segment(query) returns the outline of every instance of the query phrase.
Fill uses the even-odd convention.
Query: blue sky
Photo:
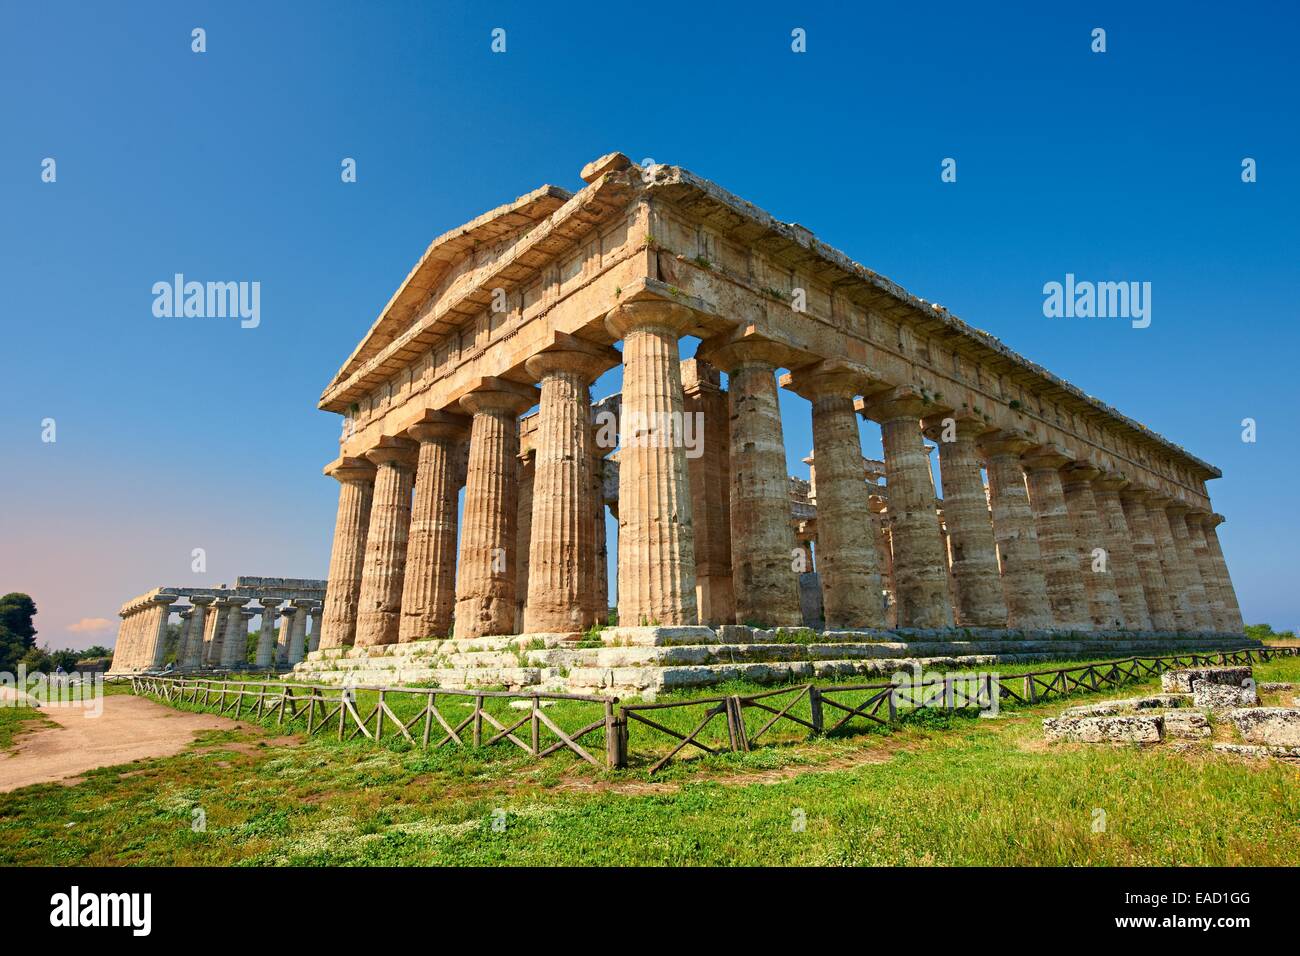
[[[681,8],[634,4],[192,3],[7,4],[0,13],[0,223],[5,361],[0,437],[0,589],[32,592],[43,642],[79,647],[113,638],[94,626],[126,598],[157,584],[226,582],[238,574],[325,576],[337,489],[319,470],[335,453],[339,420],[314,408],[321,390],[432,237],[546,181],[576,190],[582,164],[612,149],[689,168],[822,238],[1221,467],[1226,477],[1210,483],[1226,554],[1248,620],[1297,627],[1292,550],[1300,527],[1287,487],[1300,464],[1295,419],[1297,244],[1295,7],[1288,4],[1071,4],[926,5],[752,3]],[[1065,276],[1152,282],[1152,325],[1138,331],[1122,320],[1044,319],[1041,286]],[[261,282],[261,325],[243,330],[235,320],[155,318],[150,287],[180,271],[191,278]],[[812,446],[806,402],[783,398],[791,472]],[[1257,159],[1258,183],[1241,183],[1242,158]],[[340,182],[342,158],[357,159],[358,182]],[[207,53],[190,52],[192,28],[207,29]],[[1241,442],[1242,418],[1258,420],[1258,442]],[[943,158],[957,159],[957,183],[939,181]],[[1107,30],[1107,53],[1090,52],[1092,28]],[[206,549],[208,574],[190,572],[194,547]],[[879,455],[878,429],[864,426],[864,451]],[[807,30],[807,53],[790,52],[793,28]],[[489,50],[494,27],[506,29],[506,53]],[[45,157],[57,160],[57,182],[40,181]],[[56,420],[57,442],[40,441],[45,418]]]

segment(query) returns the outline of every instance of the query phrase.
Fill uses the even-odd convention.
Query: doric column
[[[133,641],[135,626],[135,615],[133,611],[119,612],[122,620],[115,643],[112,663],[110,669],[114,672],[124,671],[132,668]]]
[[[1031,508],[1034,514],[1047,591],[1056,627],[1077,630],[1089,630],[1091,626],[1087,597],[1074,546],[1075,534],[1064,496],[1061,479],[1060,468],[1072,459],[1071,453],[1057,445],[1048,444],[1033,447],[1021,458],[1026,474]]]
[[[207,636],[205,642],[204,663],[210,667],[217,667],[221,666],[227,624],[230,608],[229,598],[225,596],[219,596],[214,599],[214,612],[209,618]]]
[[[616,350],[569,337],[561,345],[528,358],[524,367],[540,383],[541,397],[538,416],[525,626],[529,632],[565,632],[586,630],[595,620],[594,600],[590,592],[590,568],[595,560],[595,542],[592,530],[592,436],[588,385],[620,360]]]
[[[193,607],[180,610],[178,614],[180,620],[178,640],[174,670],[181,670],[184,666],[184,662],[190,640],[193,617]]]
[[[618,614],[622,626],[697,624],[697,613],[691,496],[686,454],[681,429],[684,408],[678,340],[694,323],[693,313],[684,307],[657,299],[622,303],[606,316],[606,327],[614,337],[623,339],[623,381],[621,403],[619,464]]]
[[[179,595],[167,593],[155,595],[152,600],[150,627],[146,649],[143,659],[143,666],[157,670],[163,666],[166,648],[167,626],[171,611],[171,605],[177,601]]]
[[[1204,529],[1209,550],[1218,575],[1225,608],[1223,624],[1226,631],[1230,633],[1243,633],[1244,623],[1235,591],[1217,533],[1217,526],[1225,520],[1224,516],[1217,514],[1211,514],[1205,523]]]
[[[681,362],[685,411],[699,426],[700,442],[696,454],[687,455],[692,502],[697,604],[700,623],[713,626],[736,623],[736,605],[732,568],[730,501],[730,450],[728,396],[721,388],[718,370],[698,357]]]
[[[204,641],[208,619],[208,609],[215,599],[210,595],[190,595],[190,601],[193,607],[185,653],[181,666],[186,670],[198,670],[202,665],[203,661]]]
[[[321,634],[321,624],[322,608],[320,602],[313,602],[308,609],[308,622],[310,629],[308,636],[308,650],[313,652],[319,649]]]
[[[1169,591],[1146,502],[1150,494],[1147,490],[1130,485],[1120,490],[1119,497],[1131,536],[1146,606],[1153,631],[1171,632],[1177,629],[1170,604]]]
[[[226,599],[225,628],[220,661],[223,668],[235,668],[247,664],[247,622],[243,615],[243,607],[252,599],[245,597],[233,596]]]
[[[1210,632],[1214,629],[1204,584],[1201,579],[1201,572],[1197,562],[1188,528],[1187,515],[1190,509],[1184,502],[1174,501],[1166,509],[1178,560],[1181,565],[1193,629],[1199,632]]]
[[[365,457],[377,467],[358,603],[355,646],[370,646],[391,644],[398,642],[411,510],[416,444],[408,439],[385,438],[379,446],[366,452]],[[300,615],[300,623],[305,625],[305,615]]]
[[[897,626],[896,611],[896,603],[894,597],[892,537],[888,522],[887,505],[884,494],[870,493],[869,498],[873,531],[877,552],[877,565],[880,571],[882,591],[881,598],[883,625],[890,628]],[[877,485],[868,485],[869,489],[874,488],[881,490]]]
[[[943,511],[955,588],[955,615],[957,624],[963,626],[1006,627],[1008,622],[1008,611],[999,570],[995,538],[976,445],[977,438],[989,428],[980,417],[967,411],[947,415],[936,415],[926,420],[926,436],[937,443],[943,496]]]
[[[262,607],[258,642],[256,647],[254,663],[256,668],[265,669],[272,667],[275,663],[276,631],[275,626],[276,608],[281,604],[282,600],[262,598],[260,602]]]
[[[1227,632],[1225,599],[1221,588],[1218,570],[1211,555],[1204,529],[1204,522],[1212,516],[1204,512],[1190,512],[1185,516],[1191,547],[1205,593],[1211,628],[1216,631]]]
[[[453,467],[457,446],[468,438],[469,420],[462,416],[431,411],[422,422],[407,429],[407,436],[418,443],[418,459],[415,473],[404,580],[400,593],[401,611],[398,639],[402,642],[449,636],[455,602],[455,572],[458,514],[458,489]]]
[[[1100,630],[1122,629],[1126,626],[1112,568],[1112,557],[1109,551],[1109,536],[1103,528],[1093,489],[1093,481],[1100,476],[1100,470],[1084,462],[1073,462],[1062,468],[1062,488],[1074,533],[1074,550],[1087,597],[1090,618],[1093,628]],[[1098,549],[1106,555],[1099,570],[1095,555]]]
[[[322,626],[321,646],[327,648],[350,646],[355,642],[359,597],[363,573],[368,529],[372,507],[375,466],[364,458],[345,458],[327,467],[325,473],[336,479],[340,486]]]
[[[479,389],[460,398],[461,407],[473,415],[472,420],[457,579],[454,630],[457,638],[514,633],[516,613],[516,566],[521,557],[516,554],[516,476],[519,445],[517,416],[537,401],[537,389],[501,379],[485,379]]]
[[[535,448],[522,448],[518,457],[517,476],[516,533],[515,555],[528,556],[531,548],[533,493],[535,479]],[[521,634],[527,632],[526,615],[529,573],[528,560],[522,560],[516,564],[516,611],[514,632]]]
[[[1051,628],[1055,622],[1048,596],[1043,560],[1033,514],[1030,505],[1021,455],[1035,444],[1026,435],[1004,431],[982,436],[978,442],[986,463],[990,508],[995,542],[999,560],[1004,599],[1008,609],[1008,627],[1027,629]]]
[[[292,626],[287,654],[288,665],[292,666],[304,660],[306,649],[306,629],[310,606],[310,602],[295,602],[297,606],[297,613],[292,616]]]
[[[733,583],[737,621],[768,627],[802,625],[798,574],[793,566],[795,538],[791,524],[789,483],[775,372],[789,356],[789,349],[763,339],[741,339],[708,348],[704,359],[727,372],[730,415],[730,512]]]
[[[1121,475],[1103,472],[1093,483],[1093,493],[1108,553],[1108,565],[1120,603],[1125,627],[1131,630],[1147,631],[1152,629],[1152,621],[1147,606],[1138,562],[1133,543],[1135,532],[1130,528],[1121,503],[1120,491],[1130,483]]]
[[[914,386],[900,386],[864,402],[864,414],[880,424],[885,460],[889,516],[892,539],[897,626],[905,628],[940,628],[953,626],[953,613],[949,597],[947,559],[942,546],[929,455],[922,439],[920,419],[930,406]]]
[[[276,646],[276,663],[280,666],[288,666],[295,620],[299,613],[299,608],[292,604],[288,604],[282,610],[280,616],[280,626]]]
[[[811,402],[817,509],[817,564],[822,590],[826,630],[882,627],[885,621],[881,601],[881,578],[870,505],[870,488],[865,481],[862,450],[854,399],[863,386],[862,374],[824,361],[811,370],[791,375],[788,386]]]
[[[1168,589],[1171,611],[1176,631],[1191,632],[1197,629],[1196,618],[1191,605],[1190,584],[1174,538],[1168,508],[1173,503],[1173,499],[1153,494],[1147,501],[1147,509],[1158,554]]]
[[[609,615],[608,592],[608,553],[605,514],[605,461],[603,449],[593,445],[594,452],[591,463],[591,477],[592,483],[591,502],[593,510],[592,521],[592,531],[594,550],[594,561],[591,571],[591,592],[593,612],[597,625],[605,625]]]

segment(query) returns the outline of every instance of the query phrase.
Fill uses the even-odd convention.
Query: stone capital
[[[598,345],[567,335],[564,342],[528,358],[525,363],[527,373],[540,381],[553,374],[570,373],[578,375],[588,385],[606,371],[620,364],[622,359],[620,353],[611,347]]]
[[[179,600],[179,595],[174,593],[161,593],[151,596],[150,602],[156,604],[169,606]]]
[[[252,600],[250,597],[236,596],[231,596],[224,599],[227,606],[234,608],[241,608]]]
[[[1130,483],[1120,489],[1120,495],[1122,499],[1136,499],[1148,502],[1155,494],[1151,489],[1132,483]]]
[[[190,603],[197,606],[204,606],[211,605],[214,601],[216,599],[214,595],[207,595],[199,594],[189,596]]]
[[[279,599],[259,598],[259,602],[264,611],[274,611],[280,604],[284,603],[284,599]]]
[[[1087,462],[1079,461],[1074,461],[1063,466],[1061,470],[1063,483],[1068,485],[1075,484],[1090,484],[1102,474],[1101,470]]]
[[[446,412],[430,410],[417,422],[407,428],[404,436],[421,443],[442,440],[461,441],[469,439],[470,419],[466,416]]]
[[[1074,460],[1074,455],[1070,450],[1054,443],[1038,444],[1027,451],[1022,457],[1022,463],[1027,471],[1059,470],[1064,466]]]
[[[291,616],[295,614],[299,611],[299,608],[293,604],[287,604],[282,608],[281,608],[279,613],[283,616]]]
[[[824,360],[793,372],[789,372],[780,377],[779,385],[811,401],[823,396],[839,395],[851,398],[882,387],[880,382],[863,366],[840,360]]]
[[[341,483],[373,481],[375,473],[375,466],[368,460],[358,457],[342,457],[326,466],[323,473],[334,478]]]
[[[621,303],[610,310],[605,319],[606,329],[617,339],[621,339],[631,332],[644,329],[655,330],[680,337],[695,326],[696,320],[694,313],[685,306],[666,300],[647,298]]]
[[[864,417],[880,423],[901,420],[915,420],[919,423],[921,418],[937,410],[935,403],[917,387],[912,385],[901,385],[858,402],[857,409]]]
[[[1206,525],[1207,529],[1212,529],[1225,522],[1226,520],[1224,515],[1216,513],[1211,513],[1206,520]]]
[[[1120,492],[1127,488],[1131,483],[1122,473],[1103,470],[1094,481],[1096,487],[1104,491]]]
[[[416,452],[418,448],[417,443],[406,438],[392,437],[386,436],[380,439],[380,444],[364,453],[364,457],[376,466],[387,465],[398,467],[408,467],[413,466]]]
[[[1165,510],[1170,514],[1176,516],[1187,515],[1191,510],[1187,504],[1178,500],[1170,499],[1170,503],[1164,506]]]
[[[697,357],[731,374],[744,367],[776,368],[808,365],[811,357],[800,349],[760,332],[753,326],[746,326],[742,330],[725,333],[702,342],[697,350]]]
[[[953,421],[953,428],[958,439],[977,439],[984,433],[990,431],[990,426],[982,417],[969,410],[963,409],[950,412],[939,412],[925,417],[922,422],[923,431],[927,438],[937,442],[941,440],[949,420]]]
[[[513,416],[517,416],[540,401],[540,391],[531,385],[527,385],[501,378],[489,377],[479,381],[476,388],[459,398],[461,407],[472,414],[483,413],[507,413]]]
[[[1001,430],[988,433],[979,437],[977,442],[981,451],[986,458],[1001,455],[1013,455],[1018,457],[1037,444],[1037,440],[1027,433],[1013,430]]]

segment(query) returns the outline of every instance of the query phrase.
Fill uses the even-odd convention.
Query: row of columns
[[[876,383],[848,363],[822,362],[789,375],[788,385],[811,401],[817,472],[819,554],[827,628],[883,627],[882,571],[894,585],[896,626],[1241,631],[1240,613],[1214,528],[1221,519],[1156,495],[1026,435],[990,431],[979,417],[945,410],[917,389]],[[589,384],[620,356],[609,349],[573,340],[531,358],[525,368],[541,388],[490,378],[458,402],[463,414],[429,413],[428,420],[329,470],[341,485],[321,647],[376,645],[448,633],[453,604],[456,637],[582,629],[598,618],[596,572],[603,511],[589,412]],[[680,430],[686,411],[720,411],[722,395],[683,381],[678,341],[696,323],[692,312],[671,301],[624,302],[605,317],[609,333],[623,342],[619,487],[618,591],[620,624],[634,626],[732,622],[775,627],[802,623],[776,372],[803,361],[786,346],[755,336],[702,344],[699,357],[729,373],[726,438],[707,436],[701,457],[689,460]],[[863,476],[857,413],[880,425],[889,502],[883,514]],[[540,397],[535,458],[520,465],[517,416]],[[465,499],[458,560],[453,560],[458,483],[452,467],[467,436]],[[944,496],[941,525],[925,436],[937,439]],[[726,522],[719,519],[725,485]]]
[[[247,665],[248,621],[259,612],[263,621],[253,663],[258,668],[290,665],[304,659],[309,647],[308,624],[311,628],[310,642],[316,644],[319,634],[319,601],[296,601],[281,608],[282,599],[259,599],[260,609],[244,610],[251,597],[196,594],[189,596],[190,606],[179,608],[180,633],[175,662],[177,669],[196,670],[206,667],[229,669]],[[115,644],[113,670],[160,669],[164,663],[167,628],[178,594],[162,593],[152,596],[144,607],[126,612]],[[278,641],[276,630],[277,608],[280,620]]]

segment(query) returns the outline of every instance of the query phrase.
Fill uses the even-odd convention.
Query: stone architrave
[[[472,419],[459,554],[454,631],[457,638],[513,634],[516,617],[516,570],[520,557],[516,552],[517,490],[515,480],[519,450],[518,415],[537,402],[537,389],[504,379],[491,379],[480,382],[478,388],[460,399],[460,406],[472,415]]]
[[[892,539],[897,626],[901,628],[940,628],[953,626],[953,614],[949,594],[947,558],[943,550],[929,456],[922,438],[920,419],[931,407],[916,387],[901,386],[867,400],[862,407],[865,415],[880,424],[885,461],[889,516]]]
[[[463,416],[431,412],[419,423],[409,428],[406,434],[419,445],[411,510],[404,581],[401,591],[401,613],[398,640],[403,643],[433,637],[449,637],[455,603],[455,571],[458,516],[458,492],[454,462],[458,446],[469,438],[469,420]]]
[[[366,458],[377,466],[359,598],[355,646],[371,646],[398,643],[401,617],[416,454],[416,442],[401,438],[385,438],[377,447],[366,452]],[[305,615],[300,615],[302,623],[305,627]]]
[[[694,325],[694,315],[683,306],[654,298],[621,303],[606,316],[606,327],[614,337],[623,339],[623,380],[621,406],[619,464],[618,610],[620,626],[695,625],[697,617],[692,501],[683,431],[684,404],[678,339]]]
[[[1022,458],[1026,474],[1031,507],[1034,515],[1048,596],[1055,626],[1064,629],[1085,631],[1092,628],[1085,587],[1074,546],[1075,535],[1063,492],[1060,470],[1062,466],[1073,460],[1071,452],[1061,447],[1050,444],[1032,447]]]
[[[618,351],[568,336],[558,346],[528,358],[524,367],[540,383],[541,396],[537,428],[525,627],[531,632],[564,632],[584,630],[596,622],[589,569],[595,561],[595,543],[592,528],[591,432],[588,387],[600,374],[620,363]]]
[[[320,645],[324,648],[336,648],[353,645],[355,640],[359,599],[362,581],[376,470],[374,464],[363,458],[343,458],[327,467],[324,472],[339,481],[339,497],[327,584]]]

